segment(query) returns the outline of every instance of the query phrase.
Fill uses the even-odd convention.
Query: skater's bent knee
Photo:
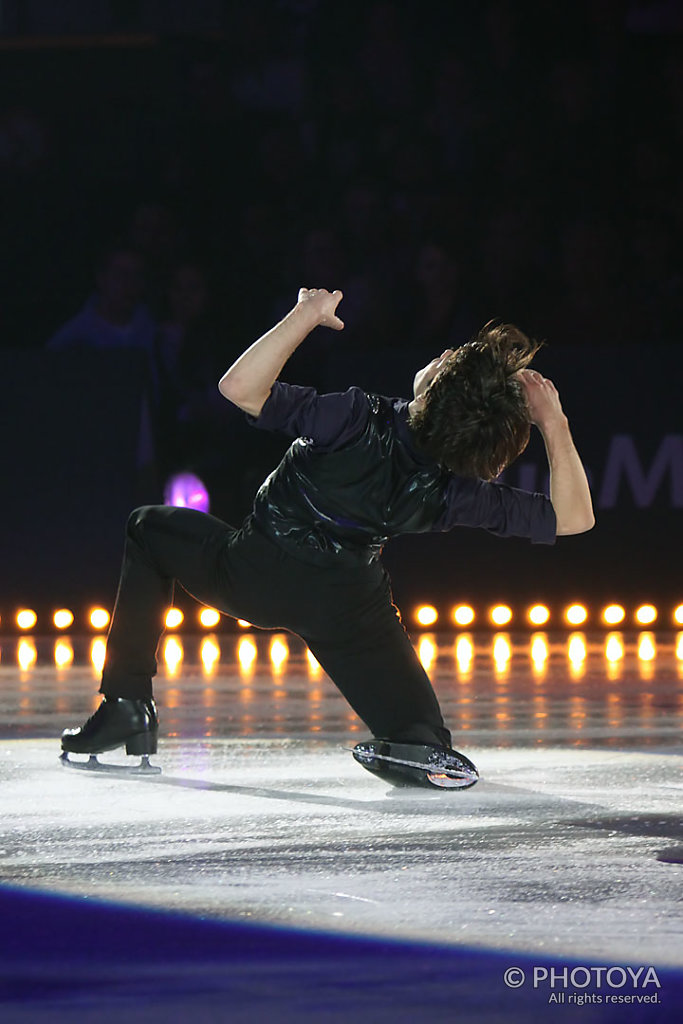
[[[140,530],[144,525],[145,521],[149,520],[151,514],[155,512],[156,506],[146,505],[148,506],[142,506],[133,510],[128,517],[126,530],[128,535],[135,538]]]

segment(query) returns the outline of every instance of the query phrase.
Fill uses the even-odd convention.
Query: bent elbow
[[[249,393],[239,386],[238,382],[234,381],[226,375],[219,381],[218,388],[221,395],[233,404],[248,414],[254,417],[258,417],[268,396],[261,397],[257,397]]]
[[[558,536],[565,536],[576,535],[588,532],[595,526],[595,517],[592,511],[580,517],[576,517],[565,522],[558,520],[556,532]]]
[[[585,517],[581,523],[573,533],[578,534],[589,532],[595,525],[595,516],[591,513],[589,516]]]
[[[218,385],[218,389],[221,395],[226,399],[231,400],[231,387],[228,381],[225,377],[219,381]]]

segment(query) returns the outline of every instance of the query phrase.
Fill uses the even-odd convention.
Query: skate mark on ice
[[[389,811],[384,802],[355,800],[342,797],[331,797],[293,791],[268,789],[261,787],[218,783],[200,779],[186,779],[179,777],[165,776],[147,780],[152,784],[204,791],[220,792],[287,802],[294,801],[317,805],[363,810]]]

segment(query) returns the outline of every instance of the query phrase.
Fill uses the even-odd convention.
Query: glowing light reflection
[[[512,652],[510,641],[506,634],[497,634],[494,639],[492,652],[496,671],[497,674],[503,674],[508,670]]]
[[[280,673],[284,668],[289,656],[289,648],[287,643],[284,638],[280,636],[275,636],[271,642],[269,650],[269,656],[275,672]]]
[[[207,637],[201,642],[200,653],[205,675],[209,675],[213,673],[221,655],[220,647],[213,637]]]
[[[182,661],[184,654],[182,643],[174,636],[170,636],[165,639],[163,647],[163,657],[169,675],[175,675]]]
[[[584,726],[586,717],[585,706],[585,702],[583,698],[579,696],[576,696],[571,699],[571,706],[573,709],[570,713],[571,724],[573,729],[580,729]]]
[[[257,648],[255,642],[249,637],[243,637],[238,644],[237,653],[242,673],[248,673],[252,668],[257,656]]]
[[[567,654],[570,664],[570,674],[573,679],[577,679],[582,677],[585,671],[585,663],[587,655],[587,646],[585,636],[581,633],[572,633],[569,639],[567,650]]]
[[[322,667],[311,651],[307,647],[306,654],[309,674],[310,678],[315,679],[319,678],[322,672]]]
[[[61,669],[68,667],[72,664],[74,656],[73,648],[70,642],[63,640],[55,642],[54,649],[54,657],[55,665]]]
[[[677,660],[683,661],[683,632],[679,632],[677,635],[675,652]]]
[[[458,669],[461,674],[465,675],[470,672],[474,655],[474,646],[471,638],[468,634],[457,637],[455,649],[455,656]]]
[[[92,641],[90,648],[90,659],[94,669],[97,674],[101,673],[104,666],[106,651],[106,644],[105,640],[101,638],[97,638]]]
[[[549,648],[546,635],[542,634],[536,634],[532,637],[530,653],[533,665],[534,673],[539,676],[546,670],[549,653]]]
[[[622,719],[622,712],[621,703],[622,699],[620,693],[607,693],[608,713],[608,725],[613,726],[617,726],[621,725]]]
[[[652,661],[656,656],[656,648],[654,634],[650,632],[642,632],[639,637],[637,651],[638,660],[645,662]]]
[[[426,672],[429,672],[437,656],[437,647],[431,636],[424,636],[420,638],[418,645],[418,656],[421,663]]]
[[[17,661],[22,670],[26,671],[36,663],[37,657],[37,652],[35,644],[32,640],[22,639],[18,645],[17,654]]]
[[[547,702],[544,694],[539,693],[535,695],[533,703],[535,709],[533,713],[535,728],[540,729],[545,729],[548,724],[547,720],[549,716],[547,709]]]
[[[165,705],[167,709],[178,709],[180,702],[180,694],[178,689],[172,688],[167,690],[165,700]],[[178,721],[175,717],[173,721]]]
[[[609,662],[614,663],[623,659],[625,651],[622,634],[617,632],[609,634],[606,639],[605,648],[605,657]]]

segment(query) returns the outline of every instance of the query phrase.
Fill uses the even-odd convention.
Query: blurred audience
[[[390,0],[351,0],[342,10],[322,0],[290,0],[276,5],[260,0],[245,7],[225,7],[223,39],[177,43],[171,62],[148,52],[122,99],[122,110],[143,83],[156,82],[155,100],[141,103],[135,127],[154,125],[139,167],[121,165],[126,176],[110,208],[121,209],[126,194],[153,196],[122,215],[124,245],[98,267],[96,296],[50,340],[51,347],[77,344],[150,346],[157,327],[143,301],[142,258],[146,276],[144,298],[167,318],[158,335],[168,356],[175,343],[187,354],[195,330],[170,313],[169,278],[199,292],[208,272],[217,283],[211,316],[224,318],[230,329],[220,338],[208,331],[202,342],[203,357],[219,366],[266,325],[268,314],[288,308],[300,282],[343,288],[346,347],[381,350],[388,344],[425,348],[455,343],[490,315],[519,320],[551,340],[578,345],[596,335],[617,344],[624,329],[648,331],[650,344],[669,341],[680,311],[675,237],[683,214],[683,187],[675,172],[682,146],[683,63],[663,28],[652,44],[617,0],[580,0],[571,10],[499,0],[454,8],[445,1],[419,7]],[[75,205],[73,243],[58,276],[73,292],[82,278],[83,219],[104,224],[110,197],[96,194],[91,178],[109,159],[106,135],[98,134],[98,151],[86,144],[88,182],[78,195],[79,151],[75,119],[64,125],[13,96],[0,122],[0,171],[9,187],[7,204],[35,171],[49,137],[53,175],[57,152]],[[320,380],[331,342],[322,339],[297,357],[297,371]],[[100,84],[92,68],[93,92],[114,103],[115,63]],[[190,245],[206,270],[178,269],[179,254]],[[76,75],[62,87],[62,107],[78,106]],[[63,230],[64,220],[46,221],[45,252],[55,250],[49,231]],[[31,303],[11,295],[5,308],[25,311]],[[59,289],[45,283],[42,291],[52,302]],[[82,106],[86,126],[93,102]]]
[[[114,246],[103,253],[96,266],[96,289],[78,314],[61,327],[48,342],[48,348],[54,350],[81,347],[97,349],[130,348],[142,351],[151,359],[156,331],[156,324],[144,300],[145,288],[144,261],[137,251],[126,247]]]
[[[434,240],[424,243],[417,251],[413,273],[408,292],[411,302],[406,322],[409,326],[406,339],[408,344],[424,353],[425,358],[432,353],[440,354],[444,349],[458,346],[468,339],[478,327],[476,315],[466,288],[462,263],[452,245],[441,241]]]
[[[173,470],[197,467],[208,451],[221,442],[216,431],[226,404],[218,392],[217,382],[225,368],[216,360],[220,348],[220,333],[212,306],[208,279],[205,271],[198,265],[189,262],[178,264],[170,274],[165,299],[165,306],[155,341],[154,359],[159,385],[159,407],[157,421],[158,451],[164,475]]]
[[[292,379],[332,387],[344,353],[355,349],[381,365],[385,353],[437,352],[461,342],[491,316],[510,320],[557,345],[675,344],[683,305],[677,244],[683,218],[683,181],[678,173],[683,145],[683,61],[668,19],[642,20],[651,5],[610,0],[580,0],[569,6],[494,0],[471,4],[309,0],[258,1],[215,7],[222,29],[193,38],[188,35],[145,50],[115,50],[100,60],[55,52],[31,76],[8,66],[0,117],[0,174],[4,220],[15,239],[4,273],[5,343],[37,344],[81,296],[90,273],[86,252],[112,234],[123,240],[98,262],[95,295],[50,340],[49,347],[134,348],[146,354],[163,463],[195,462],[201,448],[220,461],[212,436],[225,428],[215,383],[232,358],[292,305],[299,285],[342,288],[344,336],[318,334],[286,368]]]

